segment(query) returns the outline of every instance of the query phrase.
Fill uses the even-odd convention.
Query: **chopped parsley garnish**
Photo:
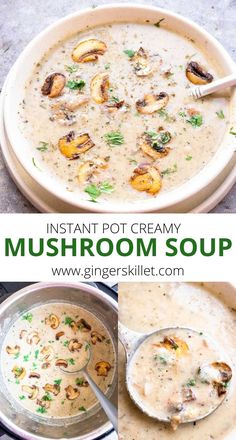
[[[37,412],[41,414],[45,414],[47,411],[45,407],[39,407],[37,410]]]
[[[25,400],[27,398],[23,395],[22,395],[20,396],[19,397],[20,400]]]
[[[109,70],[110,68],[110,63],[108,63],[104,66],[105,68],[105,70]]]
[[[69,358],[71,359],[68,359],[68,363],[71,365],[75,365],[75,360],[73,358]]]
[[[200,334],[202,337],[203,333],[204,332],[199,332],[199,336]]]
[[[35,167],[36,167],[40,172],[41,170],[37,165],[35,161],[35,159],[36,158],[32,157],[32,162]]]
[[[85,85],[86,84],[84,80],[80,79],[81,80],[69,80],[66,85],[66,86],[72,90],[81,90]]]
[[[120,131],[112,131],[104,135],[105,140],[108,145],[111,146],[118,145],[122,145],[124,142],[124,137]]]
[[[36,149],[42,152],[44,152],[48,150],[49,144],[49,143],[42,141],[40,141],[39,144],[40,146]]]
[[[78,66],[74,65],[65,65],[65,70],[69,73],[71,74],[77,72],[78,68]]]
[[[26,362],[30,361],[29,360],[29,355],[24,355],[23,357],[23,361]]]
[[[159,22],[154,23],[154,27],[155,26],[159,28],[161,23],[162,22],[166,19],[164,18],[163,18],[158,21]]]
[[[35,358],[37,361],[39,354],[39,350],[36,350],[35,353]]]
[[[216,112],[216,116],[217,115],[219,119],[224,119],[225,117],[223,110],[220,110]]]
[[[32,323],[33,316],[32,313],[28,313],[24,315],[23,314],[22,320],[25,320],[29,322],[30,323]]]
[[[200,114],[195,114],[190,117],[192,118],[187,119],[186,122],[191,124],[194,127],[200,127],[202,125],[203,121],[202,115]]]
[[[64,341],[63,345],[64,347],[68,347],[69,343],[69,341],[67,340],[65,341]]]
[[[63,379],[56,379],[55,381],[54,379],[54,384],[59,385],[61,384],[62,380]]]
[[[190,379],[187,383],[186,385],[189,387],[195,386],[196,384],[196,383],[195,379]]]
[[[15,360],[19,358],[20,354],[21,353],[16,353],[18,354],[15,354],[14,358]]]
[[[65,319],[64,323],[66,324],[64,325],[69,325],[70,326],[72,324],[73,320],[71,317],[66,316]]]
[[[156,150],[157,151],[163,151],[164,149],[163,145],[167,144],[171,139],[171,136],[169,132],[168,131],[159,133],[151,131],[148,131],[144,133],[147,135],[148,135],[152,142],[152,148]]]
[[[185,112],[179,112],[178,114],[180,115],[178,116],[185,117],[187,116]]]
[[[83,406],[82,406],[78,408],[80,409],[78,410],[82,411],[86,411],[86,408]]]
[[[20,383],[21,382],[17,379],[16,378],[15,384],[19,385]]]
[[[161,174],[162,176],[167,175],[173,174],[173,173],[177,172],[177,164],[174,164],[173,167],[168,168],[162,171]]]
[[[131,58],[135,55],[135,51],[128,49],[127,49],[123,51],[129,58]]]
[[[78,378],[76,380],[76,385],[81,386],[82,386],[84,382],[84,378],[82,377]]]
[[[98,197],[103,193],[107,193],[107,194],[111,193],[116,189],[107,181],[105,181],[96,186],[95,184],[91,184],[87,186],[84,190],[84,191],[90,195],[91,199],[91,200],[95,202]]]
[[[185,157],[185,160],[188,161],[192,160],[192,156],[190,155],[189,155]]]

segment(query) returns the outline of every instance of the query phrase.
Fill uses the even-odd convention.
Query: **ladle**
[[[139,401],[134,393],[131,379],[132,371],[131,373],[132,368],[130,368],[132,359],[134,355],[143,343],[148,339],[154,335],[158,335],[163,334],[163,338],[168,333],[173,331],[173,335],[178,330],[185,330],[195,335],[200,333],[190,328],[178,327],[171,327],[159,329],[147,334],[143,334],[133,331],[129,329],[119,322],[118,330],[119,332],[119,338],[123,345],[125,350],[126,356],[126,385],[130,396],[132,400],[135,404],[142,412],[155,419],[161,422],[171,423],[170,415],[165,414],[163,411],[157,415],[155,410],[155,414],[148,410],[143,403]],[[212,409],[204,414],[197,417],[185,420],[184,419],[179,423],[192,423],[200,420],[208,416],[214,412],[222,403],[227,394],[227,392],[219,401]],[[213,343],[209,337],[207,338],[204,334],[204,338],[209,340]]]
[[[189,90],[189,95],[193,97],[195,99],[199,99],[210,94],[217,92],[219,92],[229,87],[235,86],[236,84],[236,74],[232,74],[230,75],[225,77],[214,81],[212,83],[200,86],[192,87]]]
[[[97,385],[91,377],[87,370],[87,368],[91,358],[91,349],[88,343],[86,350],[87,356],[83,365],[79,369],[69,370],[61,366],[59,367],[62,372],[69,375],[77,375],[78,373],[82,373],[84,377],[87,381],[100,403],[108,418],[112,424],[116,432],[118,433],[118,412],[116,408],[112,403]]]

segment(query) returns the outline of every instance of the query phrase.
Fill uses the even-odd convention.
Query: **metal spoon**
[[[86,349],[87,357],[84,362],[84,363],[79,369],[75,369],[71,371],[60,366],[61,371],[66,374],[73,375],[80,373],[82,373],[85,378],[89,384],[106,414],[108,418],[112,424],[116,432],[118,433],[118,413],[117,409],[97,385],[88,373],[87,368],[91,358],[91,349],[89,344]]]
[[[132,385],[131,380],[131,362],[134,355],[143,343],[148,339],[154,335],[158,335],[163,334],[163,336],[166,336],[167,332],[171,331],[175,332],[177,330],[185,330],[195,335],[200,333],[190,328],[178,327],[173,327],[163,328],[147,334],[143,334],[133,331],[129,329],[119,322],[118,330],[119,334],[119,338],[121,342],[124,347],[126,355],[126,383],[127,389],[132,400],[139,409],[150,417],[151,417],[161,422],[170,423],[171,421],[169,416],[163,412],[157,415],[149,412],[142,402],[138,401],[136,396],[134,394]],[[203,415],[191,419],[183,420],[179,423],[192,423],[200,420],[208,416],[214,412],[222,403],[226,396],[227,392],[222,398],[211,410],[207,412]],[[210,341],[211,339],[208,337],[206,338]],[[204,338],[206,339],[205,335]]]
[[[236,85],[236,74],[233,74],[217,80],[209,84],[193,87],[189,89],[189,95],[196,99],[202,98],[202,97],[213,93],[216,92],[224,90],[226,88],[231,87]]]

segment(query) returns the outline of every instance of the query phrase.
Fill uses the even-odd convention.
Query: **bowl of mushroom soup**
[[[107,212],[187,212],[211,195],[223,181],[234,165],[235,133],[235,92],[229,90],[195,101],[189,94],[189,88],[196,84],[201,86],[235,71],[235,64],[221,45],[203,29],[189,20],[169,11],[153,7],[128,4],[115,4],[80,11],[64,18],[47,28],[27,46],[11,70],[7,84],[4,109],[4,117],[7,134],[17,158],[34,180],[58,198],[86,211]]]
[[[117,407],[117,307],[117,303],[114,299],[98,289],[82,283],[36,283],[16,292],[0,305],[1,324],[0,329],[1,336],[0,347],[2,363],[0,370],[1,389],[0,394],[0,422],[18,437],[24,439],[57,439],[62,438],[87,440],[106,437],[113,429],[105,414],[84,377],[82,372],[75,375],[65,373],[64,369],[71,371],[77,368],[79,364],[89,353],[90,359],[88,366],[89,374],[111,401]]]

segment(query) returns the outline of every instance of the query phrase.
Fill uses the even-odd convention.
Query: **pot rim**
[[[35,291],[43,289],[50,287],[56,287],[73,288],[85,291],[85,292],[98,294],[103,299],[106,304],[111,305],[118,312],[118,301],[116,301],[110,296],[98,288],[92,286],[81,282],[76,283],[74,282],[55,282],[38,282],[25,287],[21,289],[10,295],[10,297],[3,301],[0,305],[0,320],[1,318],[1,314],[6,311],[9,307],[19,299],[24,298],[24,296]],[[19,427],[10,421],[8,419],[2,412],[0,407],[0,422],[11,432],[19,438],[26,440],[51,440],[50,438],[39,436],[33,433],[29,433],[23,429]],[[102,433],[96,434],[94,432],[87,434],[83,437],[83,440],[97,440],[105,438],[114,431],[111,423],[108,420],[101,428]],[[71,437],[69,440],[74,440],[78,440],[78,437]],[[68,440],[67,438],[62,438],[59,440]],[[98,435],[95,437],[90,437],[94,435]]]
[[[113,203],[107,202],[101,202],[95,206],[90,202],[86,200],[75,200],[74,194],[67,191],[63,188],[63,184],[52,178],[47,174],[43,176],[21,152],[19,147],[22,136],[18,127],[12,124],[12,102],[7,98],[13,92],[18,70],[21,70],[25,60],[47,35],[52,33],[75,18],[82,20],[84,16],[93,15],[100,11],[105,13],[111,11],[123,12],[130,10],[140,11],[140,15],[146,12],[165,15],[171,19],[175,20],[199,35],[203,39],[212,45],[215,49],[222,61],[222,65],[232,73],[236,71],[236,65],[230,56],[221,44],[210,34],[200,26],[189,19],[174,12],[165,9],[147,5],[138,5],[134,3],[116,3],[99,6],[94,9],[88,8],[78,11],[58,20],[49,26],[34,38],[23,51],[14,65],[10,73],[6,93],[6,100],[4,108],[4,117],[7,134],[13,149],[18,159],[22,165],[34,180],[53,195],[77,208],[81,208],[89,212],[125,212],[129,213],[136,212],[149,212],[155,210],[166,209],[194,197],[197,193],[205,188],[216,179],[233,157],[233,147],[220,151],[218,150],[206,166],[190,179],[175,189],[169,192],[159,195],[156,199],[143,200],[133,203],[126,203],[125,206],[122,202],[114,201]],[[232,92],[232,98],[236,97],[236,90]],[[228,143],[233,140],[228,138]],[[223,140],[222,145],[227,142]]]

